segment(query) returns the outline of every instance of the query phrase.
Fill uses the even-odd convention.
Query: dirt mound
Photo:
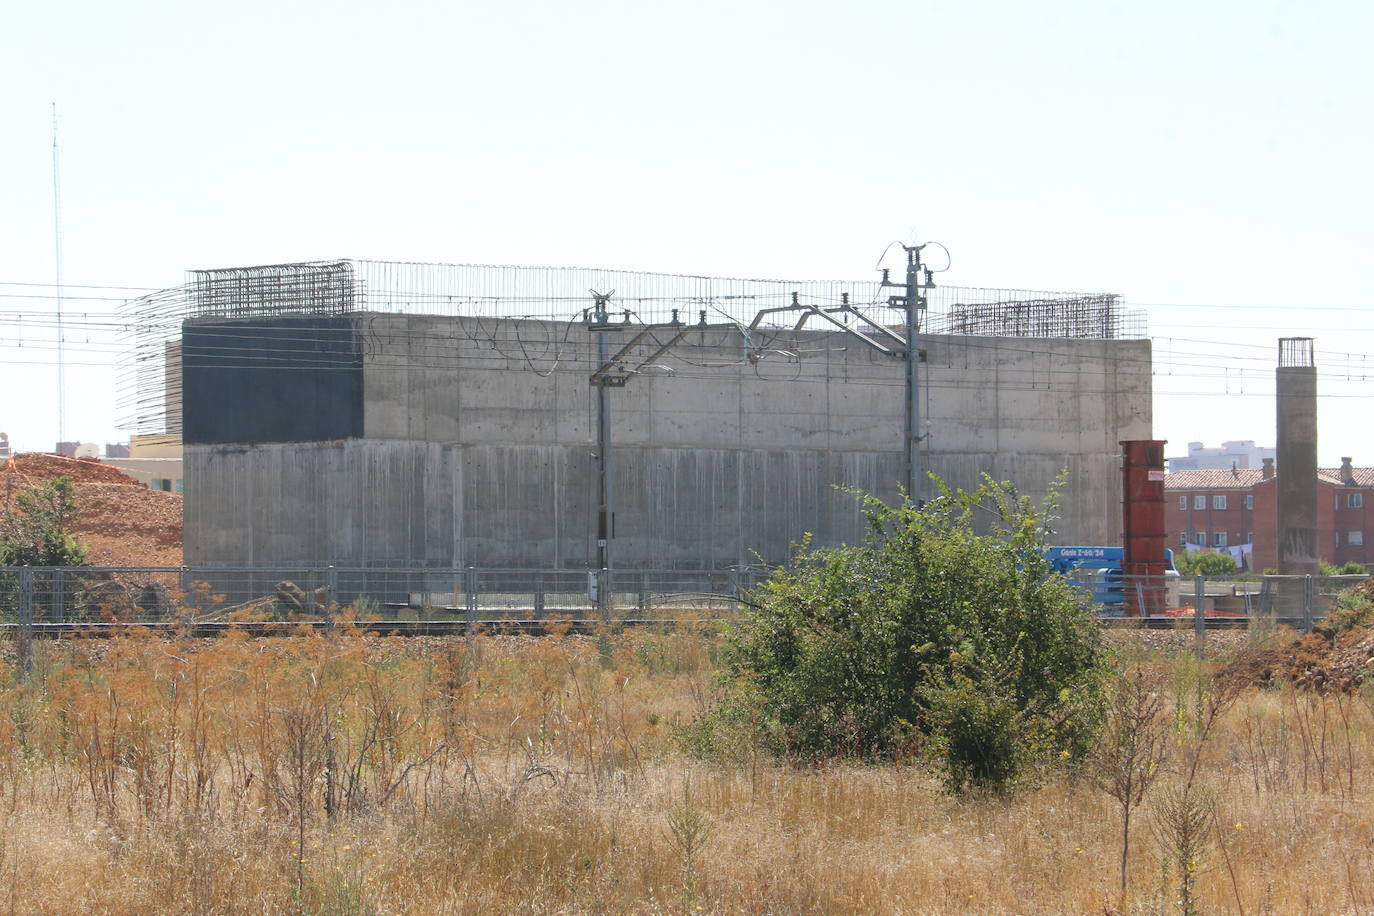
[[[15,456],[14,461],[15,469],[20,476],[37,480],[54,479],[63,476],[71,476],[76,483],[93,483],[138,484],[136,480],[118,469],[101,463],[95,459],[73,459],[61,455],[40,453],[28,453]]]
[[[1340,630],[1320,628],[1272,647],[1249,654],[1234,662],[1228,669],[1231,673],[1259,686],[1270,686],[1285,680],[1295,686],[1322,692],[1350,692],[1358,689],[1366,679],[1374,679],[1374,629],[1362,625]]]
[[[182,566],[182,497],[178,494],[152,490],[138,483],[130,485],[92,483],[75,485],[81,513],[73,526],[73,534],[87,547],[92,565]]]
[[[0,512],[7,511],[17,490],[63,476],[72,476],[79,515],[72,527],[73,534],[87,549],[91,566],[182,566],[182,497],[178,494],[152,490],[116,468],[95,461],[44,454],[16,455],[13,471],[0,464]]]

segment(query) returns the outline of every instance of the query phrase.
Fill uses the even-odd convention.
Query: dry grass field
[[[1120,809],[1089,772],[1051,772],[1005,797],[952,798],[920,757],[894,764],[809,766],[776,762],[746,749],[736,760],[709,762],[687,756],[673,736],[712,702],[711,638],[698,632],[635,633],[602,640],[575,637],[367,638],[339,635],[203,641],[139,637],[37,644],[30,676],[19,678],[10,655],[0,676],[0,913],[379,913],[797,914],[804,913],[1175,913],[1178,876],[1166,864],[1159,803],[1196,757],[1198,785],[1216,804],[1198,837],[1193,869],[1202,913],[1374,913],[1374,703],[1364,695],[1247,688],[1202,728],[1213,691],[1189,655],[1134,651],[1158,681],[1166,767],[1135,814],[1125,908],[1119,898]]]

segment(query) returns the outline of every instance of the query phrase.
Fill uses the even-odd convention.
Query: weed
[[[692,916],[699,897],[699,859],[711,835],[711,826],[706,812],[692,801],[689,780],[684,783],[682,801],[665,814],[668,835],[678,859],[681,874],[683,913]]]

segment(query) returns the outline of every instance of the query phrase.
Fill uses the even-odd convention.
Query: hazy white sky
[[[597,3],[131,3],[11,4],[0,29],[0,424],[22,448],[50,448],[57,435],[54,354],[40,327],[52,290],[14,285],[54,280],[51,103],[60,111],[64,278],[71,285],[169,287],[189,269],[338,257],[593,266],[734,276],[865,279],[890,239],[939,239],[954,253],[950,284],[1119,292],[1147,312],[1156,343],[1155,432],[1180,454],[1189,440],[1274,439],[1273,368],[1277,336],[1314,335],[1321,369],[1321,462],[1374,465],[1374,380],[1363,368],[1374,355],[1370,88],[1374,5],[1357,2],[1105,2]],[[68,438],[118,440],[113,346],[90,331],[68,333]],[[110,300],[72,299],[70,313],[110,311]]]

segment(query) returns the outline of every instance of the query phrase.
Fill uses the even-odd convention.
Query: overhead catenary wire
[[[793,286],[803,287],[802,301],[833,307],[847,294],[882,315],[890,314],[875,283],[726,280],[685,275],[598,271],[591,269],[493,268],[476,265],[416,265],[355,261],[366,266],[364,294],[354,315],[431,315],[468,320],[449,323],[440,340],[423,330],[387,330],[360,335],[371,370],[386,371],[403,366],[475,366],[514,361],[543,378],[588,372],[591,342],[577,335],[577,313],[588,296],[568,289],[569,279],[584,275],[649,278],[636,290],[616,297],[632,327],[665,317],[670,307],[734,320],[770,303],[786,302]],[[1031,359],[1031,369],[1005,368],[1007,384],[1020,384],[1016,373],[1027,373],[1026,390],[1038,390],[1073,376],[1085,383],[1075,389],[1083,393],[1118,393],[1121,389],[1093,384],[1121,370],[1150,370],[1156,395],[1168,397],[1208,396],[1216,392],[1177,390],[1191,382],[1215,382],[1224,389],[1228,376],[1258,382],[1273,372],[1273,345],[1155,335],[1156,350],[1167,345],[1167,355],[1078,352],[1074,370],[1054,366],[1056,348],[1036,338],[959,337],[966,351],[993,349],[996,360]],[[156,418],[180,392],[175,380],[168,377],[166,343],[179,337],[188,290],[184,286],[123,300],[116,296],[90,298],[93,303],[120,302],[118,313],[67,317],[68,332],[86,332],[88,341],[67,344],[75,353],[123,355],[116,366],[126,393],[121,401],[142,416]],[[801,339],[784,325],[762,328],[722,352],[731,332],[718,330],[682,342],[663,366],[679,379],[706,378],[750,366],[756,374],[774,360],[802,383],[818,381],[883,385],[880,355],[850,366],[842,378],[828,373],[808,375],[826,354],[846,351],[822,332],[805,331]],[[330,345],[326,336],[295,333],[275,342],[273,354],[247,353],[237,343],[203,344],[200,355],[222,367],[273,368],[297,360],[318,371],[351,368],[320,348]],[[0,308],[0,348],[44,352],[43,338],[55,331],[55,315],[41,308]],[[1367,370],[1370,354],[1318,350],[1322,384],[1358,382]],[[425,287],[438,276],[456,272],[482,281],[461,294]],[[35,294],[9,292],[21,281],[6,281],[0,298],[49,302],[41,284],[25,286]],[[1015,303],[1022,291],[979,291],[970,301]],[[240,319],[239,328],[255,328],[272,336],[285,318],[261,323]],[[161,337],[161,343],[131,356],[129,344],[141,336]],[[138,292],[147,288],[84,284],[82,290]],[[937,306],[953,305],[962,291],[946,287]],[[1178,321],[1161,327],[1205,330],[1211,325]],[[1322,397],[1365,398],[1366,394],[1324,391]],[[388,354],[386,347],[406,347],[404,361]],[[1055,294],[1031,293],[1052,308]],[[648,336],[644,347],[661,345],[662,334]],[[1240,396],[1272,396],[1249,389]],[[956,384],[932,379],[935,388]],[[1124,312],[1144,304],[1131,302]]]
[[[1158,356],[1135,360],[1119,354],[1101,355],[1086,353],[1078,355],[1080,359],[1107,361],[1116,364],[1135,362],[1158,369],[1180,367],[1213,368],[1216,364],[1214,351],[1173,350],[1162,359]],[[1053,355],[1053,350],[1033,346],[1008,344],[1004,339],[962,338],[965,347],[989,347],[1010,353],[1017,352]],[[537,357],[527,351],[529,339],[519,330],[507,338],[495,333],[470,333],[465,336],[472,340],[481,340],[498,347],[504,343],[526,347],[525,356],[532,359]],[[1330,351],[1339,355],[1339,360],[1324,359],[1319,368],[1343,370],[1352,367],[1363,367],[1374,355],[1336,351]],[[288,337],[266,336],[259,338],[267,341],[287,340],[301,344],[300,349],[282,348],[278,352],[305,354],[327,338],[296,335]],[[1272,346],[1257,346],[1265,355],[1235,354],[1230,361],[1244,360],[1260,364],[1266,368],[1272,366]],[[30,328],[56,326],[43,321],[0,318],[0,326],[9,323]],[[113,352],[122,351],[123,345],[113,341],[96,342],[86,346],[88,350],[97,351],[103,348]],[[407,338],[422,341],[430,340],[428,334],[388,332],[387,337],[392,340]],[[5,340],[0,346],[40,348],[44,345],[41,341]],[[244,323],[235,327],[245,330],[271,330],[281,325]],[[1180,341],[1205,344],[1210,342],[1185,338],[1156,338],[1156,341]],[[565,329],[565,340],[577,322],[566,318],[561,324]],[[786,333],[786,329],[769,329],[769,340],[775,340]],[[242,351],[241,345],[226,348],[234,352]],[[102,325],[84,323],[77,326],[97,327]],[[1197,359],[1183,360],[1176,356],[1191,356]],[[826,347],[811,348],[813,353]],[[576,342],[568,342],[567,346],[575,346]],[[519,329],[519,323],[510,325]],[[761,345],[758,350],[769,349]]]

